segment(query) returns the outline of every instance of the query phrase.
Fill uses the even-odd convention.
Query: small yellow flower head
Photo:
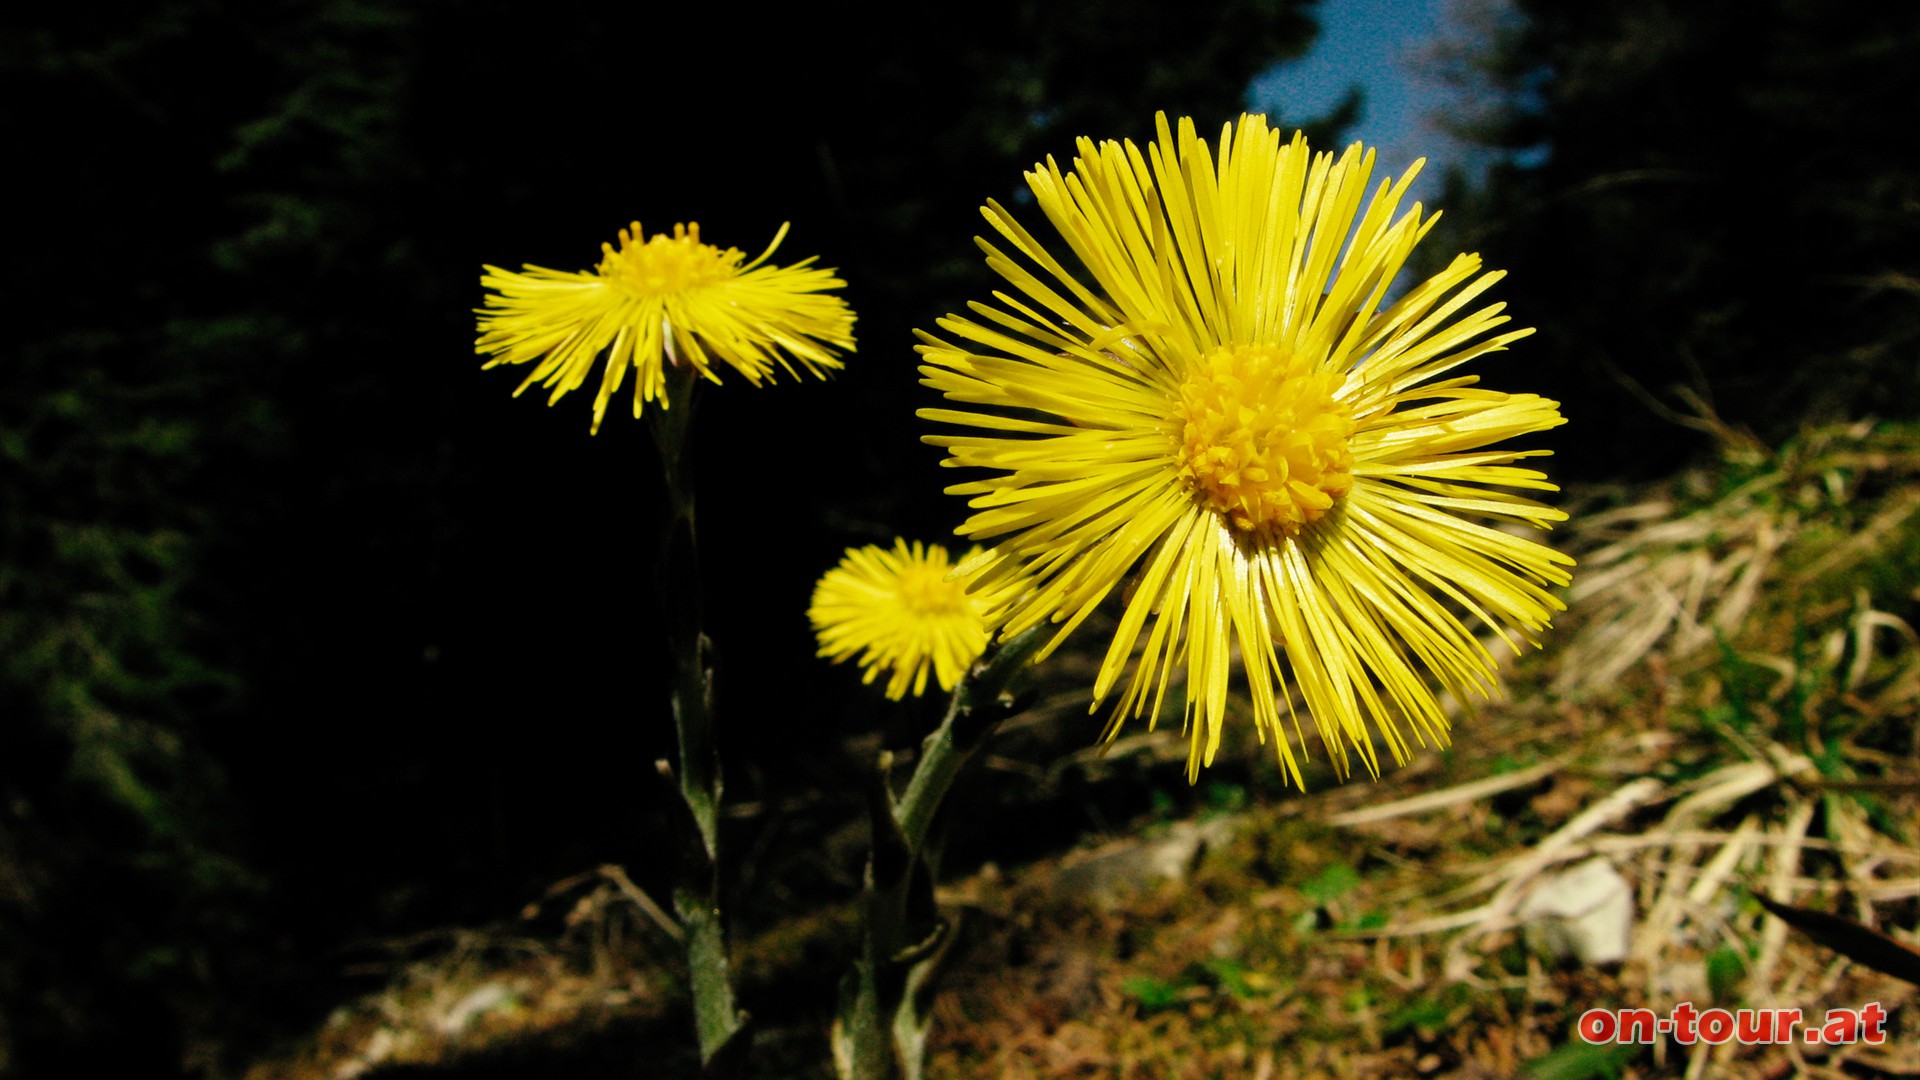
[[[1374,156],[1356,143],[1339,156],[1312,153],[1300,135],[1286,142],[1257,115],[1224,127],[1216,155],[1184,118],[1175,132],[1163,114],[1152,145],[1081,140],[1070,173],[1050,160],[1026,178],[1072,261],[1058,259],[995,202],[983,214],[1020,259],[983,238],[988,263],[1012,288],[923,336],[924,378],[956,407],[921,409],[922,418],[973,430],[926,437],[950,451],[945,465],[986,469],[993,475],[949,488],[976,509],[960,535],[994,542],[994,565],[979,569],[976,592],[1022,576],[1023,588],[998,594],[987,615],[1007,635],[1058,622],[1048,653],[1118,588],[1125,606],[1094,686],[1095,708],[1119,688],[1108,737],[1130,716],[1156,719],[1177,665],[1183,666],[1190,778],[1214,758],[1227,715],[1230,674],[1243,669],[1253,723],[1297,784],[1300,728],[1289,678],[1343,776],[1352,751],[1376,774],[1375,734],[1404,762],[1407,737],[1444,745],[1448,723],[1432,681],[1461,699],[1494,689],[1495,662],[1467,622],[1533,646],[1561,603],[1547,588],[1568,583],[1571,560],[1507,527],[1545,528],[1565,515],[1517,493],[1555,490],[1541,473],[1512,463],[1544,452],[1501,444],[1563,423],[1555,401],[1482,389],[1454,369],[1532,332],[1507,328],[1501,305],[1469,306],[1498,279],[1469,254],[1388,304],[1388,289],[1435,217],[1396,210],[1418,167],[1367,194]]]
[[[887,698],[898,700],[908,692],[923,694],[930,670],[943,690],[951,690],[988,643],[987,595],[969,595],[970,576],[957,575],[944,547],[897,539],[891,552],[874,545],[848,550],[840,563],[817,582],[808,614],[820,643],[819,655],[840,663],[858,653],[866,684],[888,673]],[[964,557],[971,562],[982,557],[977,547]]]
[[[854,314],[842,299],[825,293],[846,284],[831,271],[811,267],[812,257],[790,267],[763,265],[788,231],[785,224],[763,254],[743,266],[744,253],[701,243],[698,225],[675,225],[673,233],[645,238],[637,221],[619,234],[619,245],[603,244],[603,258],[593,272],[564,272],[526,265],[519,274],[487,265],[481,285],[489,291],[478,314],[477,352],[492,356],[482,367],[537,362],[515,395],[537,382],[550,391],[549,406],[584,383],[603,351],[607,357],[594,405],[592,430],[597,433],[609,401],[632,367],[635,377],[633,416],[640,417],[647,401],[666,409],[665,364],[690,363],[699,375],[717,384],[716,361],[725,362],[757,387],[772,374],[775,364],[795,376],[794,360],[817,378],[843,366],[837,350],[853,350]]]

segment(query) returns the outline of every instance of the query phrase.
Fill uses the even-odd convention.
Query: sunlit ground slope
[[[1916,987],[1857,963],[1765,912],[1759,895],[1888,933],[1881,959],[1916,941],[1920,893],[1920,428],[1865,424],[1813,431],[1774,454],[1729,439],[1721,463],[1648,489],[1572,492],[1573,525],[1555,538],[1581,560],[1575,584],[1545,651],[1510,663],[1505,696],[1458,716],[1455,746],[1370,781],[1309,774],[1310,794],[1279,791],[1269,766],[1203,777],[1196,817],[1166,798],[1158,810],[1065,854],[962,874],[944,892],[958,929],[946,962],[928,1071],[931,1077],[1890,1076],[1920,1075]],[[559,884],[538,918],[501,931],[454,934],[393,960],[388,989],[342,1007],[325,1029],[250,1077],[401,1075],[412,1068],[502,1076],[564,1060],[567,1075],[674,1075],[685,1017],[660,934],[617,872]],[[762,1001],[764,1076],[820,1075],[830,988],[846,955],[847,916],[823,900],[819,913],[741,944],[748,999]],[[1574,1028],[1587,1008],[1644,1006],[1664,1015],[1679,1005],[1797,1007],[1810,1017],[1878,1001],[1890,1015],[1882,1046],[1585,1046]],[[1130,738],[1072,785],[1030,745],[1033,729],[1085,709],[1067,686],[1004,736],[987,768],[1058,801],[1091,801],[1101,775],[1185,753],[1177,736]],[[1618,958],[1572,924],[1542,918],[1556,892],[1612,900]]]

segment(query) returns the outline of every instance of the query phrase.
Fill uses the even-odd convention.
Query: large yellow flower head
[[[1417,205],[1394,217],[1412,173],[1366,194],[1374,156],[1356,143],[1339,156],[1311,153],[1301,135],[1285,142],[1257,115],[1224,128],[1216,157],[1184,118],[1175,133],[1161,115],[1154,144],[1080,141],[1071,173],[1050,161],[1026,175],[1038,203],[1078,265],[1063,264],[995,202],[983,210],[992,227],[1037,271],[983,238],[988,262],[1013,288],[938,324],[946,338],[923,334],[924,380],[961,408],[921,409],[922,418],[979,430],[927,437],[950,452],[945,465],[991,469],[996,475],[951,487],[976,509],[959,533],[997,545],[977,587],[1024,573],[1028,589],[999,601],[991,616],[1008,635],[1048,621],[1061,623],[1044,656],[1124,583],[1125,607],[1094,686],[1095,708],[1124,680],[1108,735],[1129,715],[1157,717],[1176,666],[1183,661],[1190,778],[1214,757],[1228,713],[1229,674],[1238,656],[1256,725],[1296,784],[1301,773],[1282,713],[1303,740],[1287,676],[1344,776],[1350,747],[1377,774],[1374,733],[1404,762],[1407,736],[1444,745],[1448,721],[1427,676],[1460,698],[1494,688],[1495,661],[1466,621],[1533,645],[1561,603],[1545,587],[1567,583],[1571,560],[1502,526],[1546,527],[1565,516],[1514,491],[1555,489],[1540,473],[1511,463],[1546,451],[1503,448],[1504,440],[1562,424],[1555,401],[1479,388],[1454,369],[1531,332],[1503,329],[1502,304],[1467,309],[1497,279],[1468,254],[1388,305],[1388,287],[1432,222]]]
[[[943,690],[950,690],[987,646],[989,595],[967,592],[972,578],[955,574],[946,548],[898,539],[891,551],[872,545],[847,551],[841,562],[818,581],[808,613],[820,644],[819,655],[840,662],[858,655],[867,684],[888,673],[887,698],[898,700],[910,690],[917,697],[924,692],[930,670]],[[983,554],[977,547],[965,556],[975,560]]]
[[[489,290],[479,314],[477,351],[492,356],[482,367],[538,362],[514,394],[538,382],[550,391],[549,405],[585,383],[600,354],[607,354],[594,405],[592,430],[597,433],[609,400],[632,368],[635,378],[633,413],[637,419],[648,401],[666,409],[665,364],[691,364],[699,375],[717,384],[716,361],[731,366],[756,387],[771,375],[776,364],[794,376],[794,360],[816,377],[843,366],[836,352],[853,349],[854,314],[842,299],[825,293],[846,284],[830,270],[811,267],[812,257],[786,268],[765,263],[788,231],[784,224],[762,255],[743,266],[744,253],[701,243],[697,223],[645,238],[638,221],[619,234],[619,245],[602,244],[603,260],[593,272],[565,272],[527,265],[518,273],[487,265],[481,282]]]

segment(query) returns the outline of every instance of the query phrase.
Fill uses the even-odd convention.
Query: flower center
[[[1180,388],[1178,415],[1183,422],[1176,453],[1180,475],[1200,505],[1222,516],[1238,530],[1249,533],[1276,529],[1289,536],[1323,516],[1352,486],[1352,458],[1347,443],[1355,428],[1349,407],[1333,397],[1343,380],[1333,372],[1314,372],[1307,360],[1280,346],[1233,346],[1217,348],[1200,358]]]
[[[897,587],[899,598],[907,610],[915,616],[932,618],[972,614],[972,610],[964,581],[946,580],[951,568],[943,561],[933,565],[909,565],[899,574]]]
[[[661,233],[639,243],[642,231],[637,222],[621,233],[618,251],[610,244],[603,245],[603,258],[598,271],[601,277],[617,282],[636,298],[649,299],[682,293],[698,287],[712,284],[731,276],[743,255],[735,249],[722,250],[700,242],[698,224],[676,225],[672,236]]]

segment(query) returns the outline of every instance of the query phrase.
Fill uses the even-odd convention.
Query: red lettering
[[[1880,1003],[1874,1002],[1866,1005],[1859,1011],[1863,1026],[1862,1040],[1869,1045],[1882,1045],[1885,1040],[1884,1024],[1888,1015]]]
[[[1672,1012],[1673,1036],[1676,1042],[1685,1045],[1690,1045],[1696,1041],[1697,1034],[1696,1027],[1698,1020],[1698,1014],[1690,1002],[1683,1002],[1675,1006]]]
[[[1732,1014],[1724,1008],[1712,1008],[1701,1013],[1699,1017],[1699,1033],[1701,1040],[1710,1045],[1721,1045],[1733,1038],[1734,1028],[1734,1020]]]
[[[1652,1010],[1643,1008],[1622,1010],[1619,1014],[1617,1041],[1621,1043],[1631,1043],[1648,1044],[1655,1042],[1658,1031],[1658,1018]]]
[[[1774,1042],[1791,1042],[1794,1037],[1794,1029],[1802,1023],[1803,1015],[1799,1008],[1771,1010],[1775,1018],[1774,1025],[1776,1030],[1770,1034]]]

